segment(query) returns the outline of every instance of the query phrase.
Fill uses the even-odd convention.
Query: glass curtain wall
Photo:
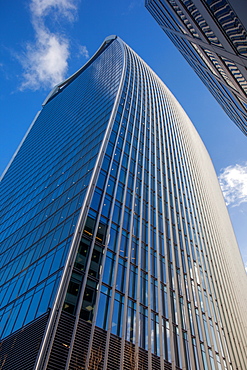
[[[52,306],[64,267],[78,218],[88,187],[117,93],[122,71],[123,58],[119,44],[115,43],[101,50],[100,57],[90,61],[83,71],[52,96],[46,103],[1,182],[1,255],[0,259],[1,299],[1,337],[5,337],[47,311]]]
[[[149,352],[149,367],[152,368],[152,355],[160,356],[161,362],[174,363],[177,368],[198,369],[227,368],[230,363],[242,363],[244,347],[232,347],[225,337],[228,325],[236,327],[239,337],[243,340],[240,326],[237,320],[225,317],[218,305],[225,304],[232,313],[236,303],[231,282],[226,280],[224,296],[218,289],[215,278],[222,280],[226,273],[224,263],[226,256],[220,251],[226,237],[226,228],[231,227],[224,203],[211,162],[205,148],[190,121],[171,93],[150,69],[129,47],[124,44],[126,63],[125,77],[120,102],[100,171],[79,247],[64,306],[64,310],[92,324],[91,338],[93,338],[95,325],[107,331],[107,336],[104,357],[104,369],[110,355],[110,339],[112,334],[122,338],[121,367],[129,354],[125,347],[125,340],[135,345],[135,360],[138,364],[139,346]],[[224,233],[219,232],[218,217],[222,211],[225,215]],[[227,235],[237,250],[234,234]],[[220,205],[220,212],[214,205],[215,198]],[[86,361],[90,364],[90,345]],[[199,164],[202,155],[203,165]]]

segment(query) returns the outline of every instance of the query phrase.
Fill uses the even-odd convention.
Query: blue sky
[[[2,88],[0,94],[0,131],[0,174],[4,170],[45,98],[54,84],[58,83],[79,69],[98,48],[106,36],[113,34],[118,35],[142,57],[166,84],[184,108],[197,129],[209,152],[220,180],[244,262],[247,268],[247,159],[246,138],[230,120],[177,50],[163,32],[144,6],[144,0],[17,0],[9,0],[1,3],[0,44],[0,76]]]

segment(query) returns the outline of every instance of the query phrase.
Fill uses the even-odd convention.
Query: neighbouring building
[[[146,7],[170,39],[181,53],[225,111],[242,132],[247,136],[247,7],[246,0],[146,0]]]
[[[93,57],[76,73],[55,88],[48,96],[2,178],[1,185],[1,335],[2,339],[0,366],[2,370],[123,369],[173,369],[246,369],[247,277],[220,188],[209,156],[193,125],[170,91],[144,61],[117,36],[109,36]]]

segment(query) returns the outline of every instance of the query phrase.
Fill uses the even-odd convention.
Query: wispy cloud
[[[89,54],[87,49],[86,46],[80,45],[79,48],[79,55],[81,55],[86,58],[89,58]]]
[[[222,170],[222,172],[219,176],[219,180],[222,191],[227,205],[238,206],[242,203],[247,201],[247,162],[243,165],[236,164],[235,166],[229,166]]]
[[[125,3],[123,15],[128,15],[130,13],[136,8],[143,6],[143,0],[129,0],[129,1]]]
[[[36,90],[43,86],[44,87],[51,87],[60,82],[64,79],[68,68],[69,46],[68,41],[60,36],[52,34],[41,29],[43,35],[41,39],[38,35],[35,45],[29,44],[27,46],[27,50],[24,58],[20,59],[24,68],[23,81],[20,89],[23,90],[27,88]]]
[[[77,13],[77,8],[78,0],[32,0],[30,4],[31,20],[35,34],[35,43],[27,43],[25,52],[19,59],[24,69],[23,76],[23,80],[20,89],[23,90],[28,88],[36,90],[42,87],[49,88],[62,81],[66,76],[68,68],[68,60],[70,56],[70,46],[69,39],[62,34],[57,32],[52,32],[44,22],[50,17],[55,23],[60,24],[64,20],[71,22],[75,21]],[[84,45],[84,52],[80,54],[87,58],[89,53]]]
[[[72,21],[77,11],[77,4],[76,0],[32,0],[30,5],[30,9],[32,13],[33,17],[42,18],[46,16],[51,12],[49,11],[54,11],[59,14]]]

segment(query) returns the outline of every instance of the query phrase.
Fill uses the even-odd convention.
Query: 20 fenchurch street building
[[[218,182],[209,156],[193,125],[177,101],[163,83],[138,55],[115,35],[107,38],[93,57],[75,74],[55,88],[47,98],[2,179],[1,231],[1,370],[7,370],[148,369],[245,370],[246,366],[247,323],[246,274]]]

